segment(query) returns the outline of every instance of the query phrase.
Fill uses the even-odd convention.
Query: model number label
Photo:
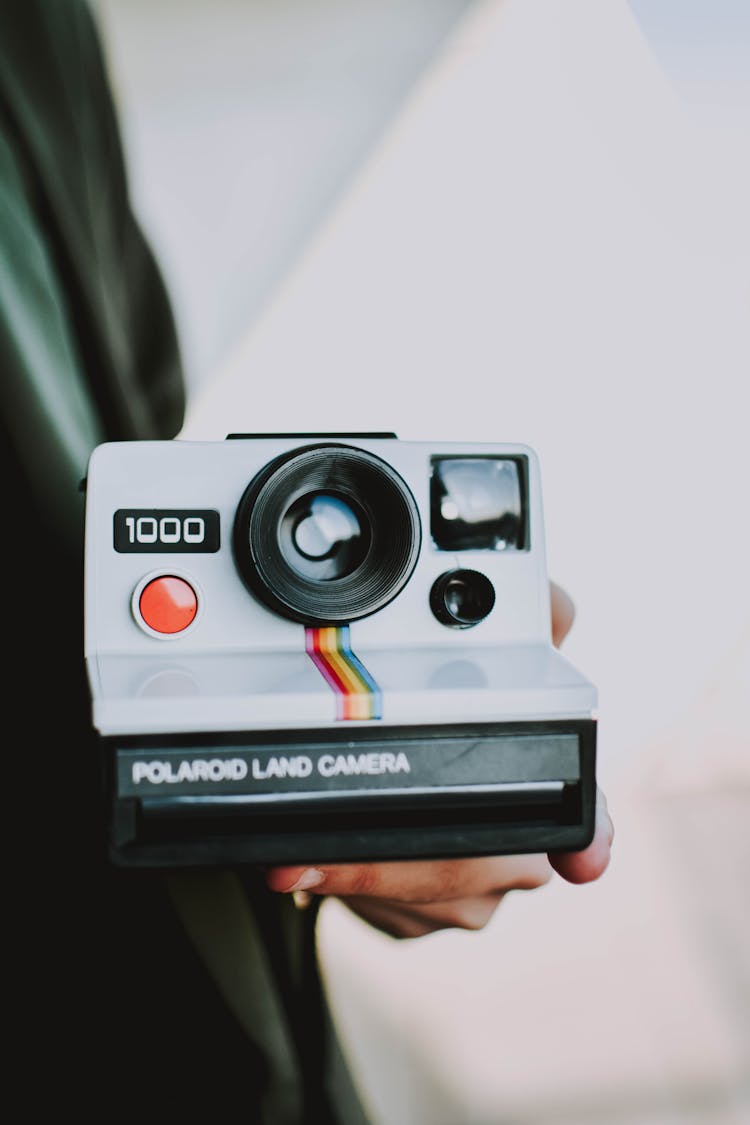
[[[219,512],[212,510],[137,509],[120,509],[115,512],[113,532],[115,551],[122,553],[210,553],[218,551],[220,546],[219,523]]]

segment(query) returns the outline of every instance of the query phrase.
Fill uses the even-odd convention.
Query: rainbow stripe
[[[354,719],[365,720],[382,718],[382,695],[375,681],[351,650],[349,632],[349,625],[339,627],[306,627],[305,632],[305,644],[307,653],[337,697],[337,719]]]

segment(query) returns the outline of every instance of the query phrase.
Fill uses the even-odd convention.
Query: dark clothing
[[[17,936],[12,969],[20,986],[19,1010],[13,1027],[18,1073],[30,1076],[24,1090],[24,1117],[55,1108],[55,1115],[108,1121],[136,1111],[141,1119],[283,1124],[365,1121],[339,1063],[314,959],[314,913],[297,910],[289,896],[271,895],[253,871],[154,872],[117,870],[106,859],[97,745],[91,729],[83,663],[82,608],[83,495],[79,487],[93,446],[103,441],[174,437],[183,421],[184,393],[175,329],[160,273],[130,209],[117,125],[93,20],[82,0],[0,0],[0,339],[5,582],[4,649],[8,662],[5,699],[6,765],[13,764],[5,788],[7,865],[18,891],[11,922]],[[341,1093],[328,1093],[336,1067]],[[342,1096],[346,1107],[335,1114],[331,1104]]]

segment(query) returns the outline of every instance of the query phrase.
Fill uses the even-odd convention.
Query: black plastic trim
[[[593,839],[596,797],[596,719],[390,727],[372,726],[338,728],[115,737],[102,739],[110,810],[110,857],[118,866],[154,868],[228,866],[247,864],[359,862],[413,858],[443,858],[581,850]],[[342,795],[327,793],[304,804],[292,799],[260,810],[229,801],[195,802],[167,798],[118,798],[116,794],[116,755],[123,750],[213,747],[218,751],[247,746],[278,747],[306,745],[312,748],[338,739],[343,751],[362,749],[369,743],[402,745],[419,740],[456,738],[491,738],[536,734],[574,734],[578,740],[579,767],[577,780],[566,781],[559,795],[522,793],[515,799],[507,792],[468,795],[437,792],[420,799],[413,794]]]

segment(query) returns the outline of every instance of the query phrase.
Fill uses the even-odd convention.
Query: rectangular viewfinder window
[[[524,458],[470,457],[433,457],[431,466],[430,501],[431,534],[435,546],[440,550],[456,552],[470,550],[516,551],[528,549],[526,467]]]

